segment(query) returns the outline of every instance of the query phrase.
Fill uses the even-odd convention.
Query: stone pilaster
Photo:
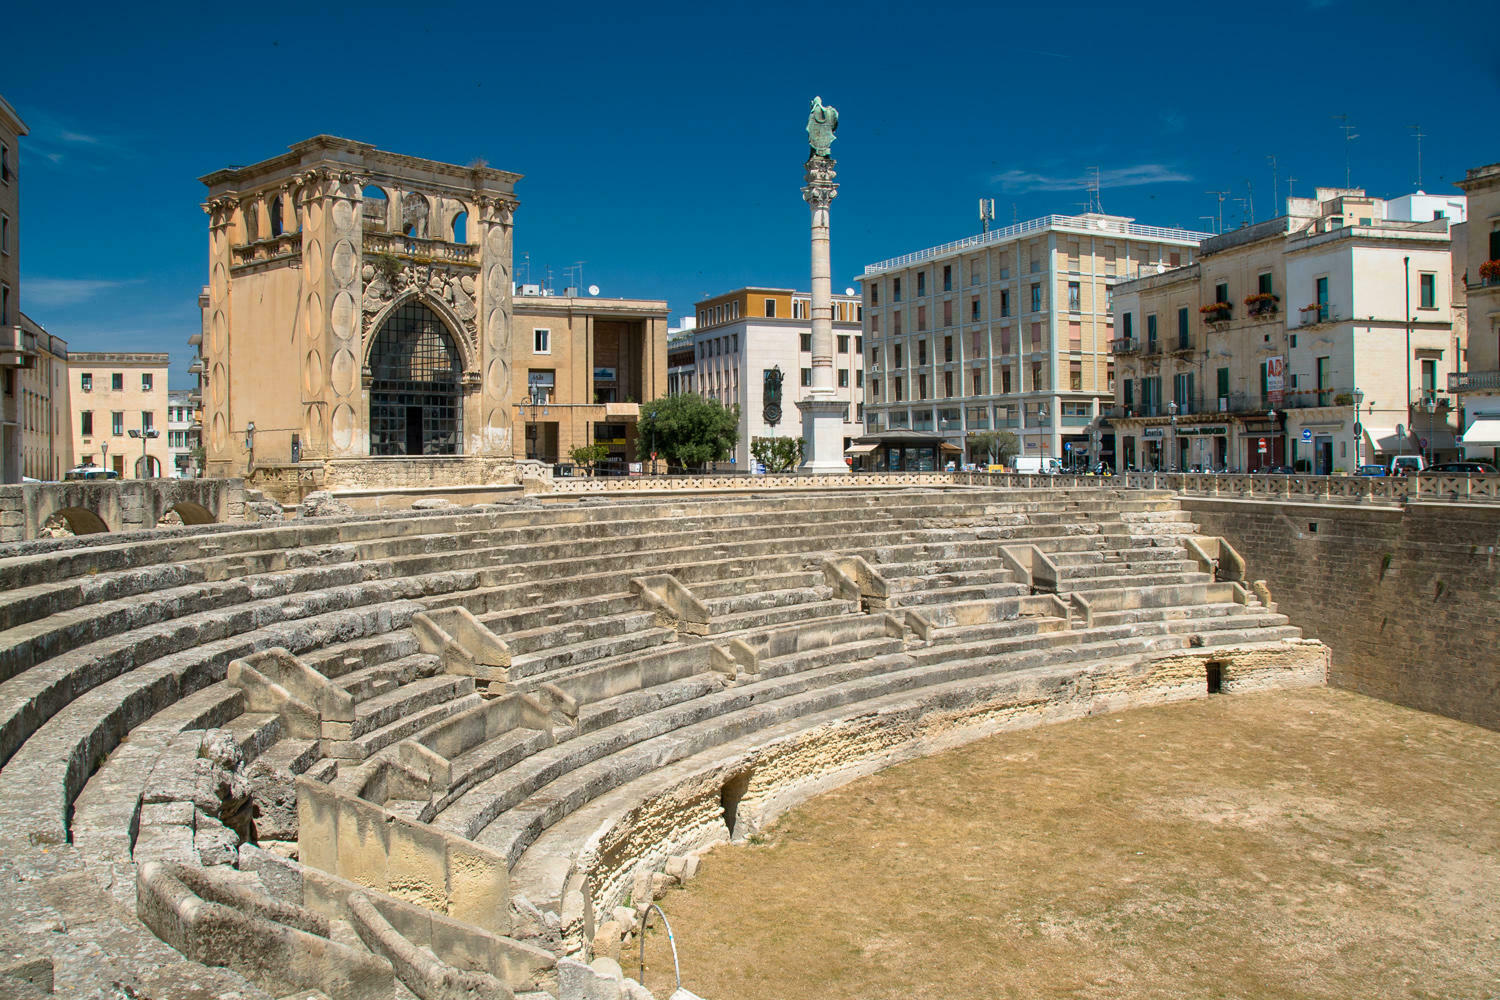
[[[210,217],[210,270],[208,316],[205,325],[202,353],[205,369],[202,401],[203,423],[202,433],[206,460],[215,474],[224,475],[237,460],[236,437],[232,432],[229,399],[228,343],[231,317],[230,286],[231,246],[234,239],[233,229],[238,205],[234,198],[215,198],[203,207]]]
[[[469,432],[467,453],[510,458],[513,453],[512,315],[512,273],[514,200],[496,197],[484,197],[479,200],[478,227],[481,269],[477,309],[480,317],[481,367],[478,401],[480,418],[475,424],[479,433]]]

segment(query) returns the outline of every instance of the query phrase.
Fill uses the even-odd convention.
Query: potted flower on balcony
[[[1228,302],[1216,302],[1200,307],[1200,313],[1206,322],[1212,323],[1228,320],[1232,312],[1232,304]]]
[[[1495,284],[1500,284],[1500,258],[1483,262],[1480,268],[1480,274],[1481,282],[1486,285]]]
[[[1274,315],[1278,310],[1279,296],[1268,292],[1260,292],[1247,296],[1244,300],[1248,316],[1255,317]]]

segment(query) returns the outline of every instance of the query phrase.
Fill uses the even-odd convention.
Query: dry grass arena
[[[895,767],[808,802],[747,845],[719,847],[705,858],[698,878],[662,901],[679,940],[685,987],[718,1000],[977,998],[1208,998],[1495,997],[1500,986],[1500,734],[1328,688],[1218,698],[1138,710],[993,737],[943,755]],[[646,984],[663,996],[671,987],[671,965],[664,934],[650,935]],[[623,964],[636,973],[634,948]]]

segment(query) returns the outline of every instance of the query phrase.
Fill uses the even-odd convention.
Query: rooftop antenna
[[[993,198],[980,198],[978,201],[979,218],[981,223],[982,233],[987,233],[994,218],[994,207],[995,203]]]
[[[1216,196],[1218,203],[1218,227],[1217,232],[1222,234],[1223,230],[1223,203],[1231,192],[1227,190],[1221,191],[1215,191],[1211,190],[1204,193]]]
[[[1266,158],[1270,165],[1273,172],[1272,200],[1274,217],[1278,208],[1276,202],[1279,195],[1279,178],[1277,157],[1273,154],[1268,154]]]
[[[1101,191],[1100,168],[1096,166],[1089,168],[1092,172],[1087,188],[1089,195],[1089,205],[1088,212],[1092,213],[1103,214]]]
[[[1344,113],[1330,116],[1340,122],[1339,128],[1344,132],[1345,140],[1346,178],[1345,189],[1351,188],[1350,151],[1352,141],[1360,137],[1353,131],[1355,127],[1350,121],[1349,116]]]
[[[1243,226],[1247,210],[1248,200],[1244,198],[1237,197],[1232,200],[1238,205],[1241,214],[1242,226]]]
[[[584,260],[579,260],[564,268],[565,276],[569,279],[568,284],[573,287],[577,288],[581,288],[583,283],[582,279]]]
[[[1418,191],[1422,191],[1422,140],[1426,134],[1421,129],[1420,124],[1412,124],[1407,127],[1413,132],[1416,142],[1416,157],[1417,165],[1416,188]]]
[[[1210,223],[1210,228],[1212,230],[1215,219],[1215,217],[1211,215],[1203,215],[1198,217]]]
[[[529,251],[521,253],[521,262],[517,268],[517,277],[521,279],[519,283],[524,284],[529,283],[530,273]]]
[[[1019,222],[1018,207],[1018,203],[1013,202],[1012,208],[1013,220],[1012,218],[1013,224],[1017,224]]]
[[[553,273],[550,265],[545,268],[545,278],[543,286],[544,293],[550,294],[553,284]]]
[[[1288,197],[1289,199],[1294,197],[1293,190],[1293,186],[1297,178],[1289,176],[1288,181]]]
[[[1247,187],[1247,197],[1250,219],[1250,224],[1254,225],[1256,218],[1253,193],[1253,185],[1250,179],[1247,178],[1245,182]]]

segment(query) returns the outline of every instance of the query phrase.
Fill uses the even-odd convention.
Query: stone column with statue
[[[843,428],[850,404],[835,398],[833,315],[831,289],[830,238],[830,206],[837,193],[835,162],[829,154],[838,124],[838,111],[814,97],[807,123],[810,155],[806,163],[803,196],[811,209],[811,340],[812,370],[811,385],[796,405],[801,413],[805,448],[801,471],[818,474],[834,474],[848,471],[843,456]]]

